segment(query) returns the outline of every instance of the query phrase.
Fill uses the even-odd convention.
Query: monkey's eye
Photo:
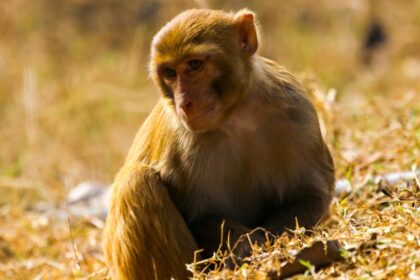
[[[187,65],[188,71],[195,71],[201,69],[204,65],[204,61],[199,59],[193,59],[188,61],[187,60]]]
[[[167,67],[162,70],[162,74],[165,79],[172,79],[176,77],[177,73],[174,69]]]

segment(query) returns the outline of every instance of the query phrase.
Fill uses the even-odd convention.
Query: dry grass
[[[164,7],[157,1],[55,1],[39,0],[31,2],[17,0],[0,2],[0,133],[2,137],[0,160],[0,279],[103,279],[107,274],[100,247],[103,222],[96,218],[67,217],[65,197],[69,190],[80,181],[91,180],[110,182],[121,164],[134,134],[156,99],[152,84],[147,79],[146,69],[148,45],[153,34],[164,21],[183,9],[205,3],[213,7],[235,9],[242,7],[240,1],[177,1]],[[272,247],[262,252],[256,248],[253,261],[235,271],[213,271],[206,277],[217,279],[231,278],[265,279],[275,275],[273,271],[285,261],[291,259],[297,250],[317,240],[340,239],[344,245],[346,260],[318,272],[311,270],[300,278],[381,279],[420,279],[420,178],[388,184],[374,179],[379,175],[394,172],[415,170],[420,167],[420,12],[419,1],[371,1],[377,5],[370,9],[367,1],[342,2],[329,0],[315,1],[301,0],[297,1],[246,2],[259,14],[264,33],[263,54],[275,59],[296,73],[301,73],[320,110],[327,140],[333,152],[337,167],[337,177],[351,180],[353,191],[346,197],[338,198],[333,202],[331,219],[316,229],[314,235],[305,238],[298,229],[293,238],[284,236]],[[387,44],[376,53],[371,65],[362,64],[360,51],[366,27],[372,18],[380,18],[388,36]],[[198,279],[206,276],[198,272],[194,276]]]

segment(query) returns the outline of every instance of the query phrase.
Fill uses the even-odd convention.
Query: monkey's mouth
[[[202,113],[191,116],[185,115],[185,118],[187,122],[192,121],[205,117],[210,114],[215,110],[216,106],[212,105],[213,106],[210,106],[202,112]]]
[[[182,119],[183,119],[186,126],[190,129],[194,131],[199,130],[206,130],[210,128],[214,124],[217,111],[217,106],[213,105],[211,105],[204,109],[201,113],[188,116],[187,114],[183,114]]]

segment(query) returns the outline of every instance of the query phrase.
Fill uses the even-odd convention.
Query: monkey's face
[[[151,75],[159,87],[163,96],[184,126],[193,131],[205,131],[216,129],[232,110],[235,104],[245,95],[249,80],[251,69],[251,57],[255,52],[258,44],[252,14],[232,14],[213,12],[206,10],[197,10],[183,13],[175,18],[159,31],[152,43],[150,70]]]
[[[193,131],[204,131],[216,128],[223,117],[224,107],[220,99],[216,84],[220,77],[220,72],[212,61],[212,56],[208,55],[196,55],[183,59],[176,63],[168,63],[160,64],[157,69],[158,76],[163,88],[164,97],[167,98],[173,109],[184,126]]]

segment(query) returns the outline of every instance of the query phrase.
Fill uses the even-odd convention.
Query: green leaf
[[[299,263],[310,270],[311,269],[313,268],[313,265],[308,261],[301,259],[299,259]]]

